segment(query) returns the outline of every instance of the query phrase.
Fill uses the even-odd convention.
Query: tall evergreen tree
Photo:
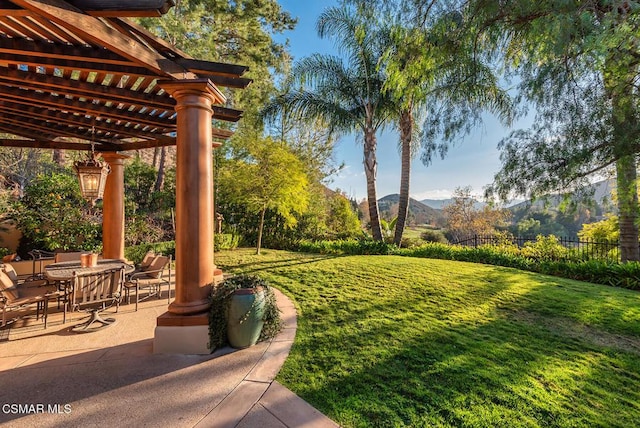
[[[638,84],[640,61],[638,46],[640,39],[640,4],[635,1],[598,1],[534,2],[522,0],[478,0],[469,2],[468,12],[475,20],[479,37],[490,40],[504,53],[506,62],[519,75],[521,98],[534,104],[538,113],[531,129],[516,131],[501,142],[503,166],[490,190],[507,199],[512,192],[534,196],[557,190],[574,192],[588,182],[593,175],[608,170],[616,170],[621,253],[622,261],[639,260],[638,238],[637,159],[640,148],[640,115],[638,111]]]

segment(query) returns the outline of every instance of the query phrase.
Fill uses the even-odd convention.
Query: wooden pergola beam
[[[206,61],[189,58],[180,58],[176,59],[176,63],[188,70],[199,75],[215,75],[229,77],[241,77],[250,67],[245,66]]]
[[[217,119],[225,121],[236,122],[241,118],[243,113],[241,110],[237,110],[218,106],[212,106],[214,119]]]
[[[123,74],[158,77],[151,72],[147,68],[132,66],[131,62],[105,49],[99,50],[92,48],[59,44],[60,43],[46,43],[22,39],[16,39],[0,36],[0,52],[3,60],[9,56],[16,56],[31,57],[33,62],[49,59],[51,64],[58,68],[93,69],[101,64],[101,70],[112,70],[116,74]]]
[[[114,106],[110,107],[90,102],[84,102],[63,97],[64,96],[55,96],[12,87],[0,87],[0,94],[5,98],[10,99],[12,103],[23,105],[46,107],[55,109],[83,114],[93,115],[102,119],[107,119],[117,121],[140,123],[155,127],[161,127],[163,133],[175,130],[175,120],[172,113],[162,117],[158,115],[152,115],[148,113],[140,113],[126,109],[121,109]]]
[[[168,94],[158,95],[92,83],[76,80],[66,79],[62,77],[50,76],[43,74],[0,68],[0,81],[9,82],[16,86],[28,88],[35,90],[42,90],[77,97],[91,98],[105,102],[121,103],[145,106],[157,109],[174,111],[175,101]]]
[[[85,151],[91,151],[91,144],[87,143],[78,143],[59,141],[48,140],[44,139],[40,140],[10,139],[0,139],[0,146],[5,147],[17,147],[41,149],[57,149]],[[108,143],[95,142],[95,151],[117,151],[121,150],[119,145]]]
[[[9,103],[0,100],[0,112],[7,114],[12,114],[17,117],[23,117],[25,121],[31,118],[35,118],[46,121],[74,126],[83,125],[87,128],[94,128],[99,132],[113,133],[114,137],[120,139],[128,137],[147,138],[156,139],[161,137],[160,133],[153,132],[132,126],[126,126],[119,124],[102,120],[93,120],[82,114],[69,115],[58,111],[50,110],[45,110],[33,106],[24,108],[18,111]]]
[[[62,0],[9,0],[14,4],[42,16],[58,25],[67,29],[91,42],[104,47],[128,59],[161,75],[169,76],[176,79],[195,78],[196,76],[162,55],[127,37],[109,26],[98,18],[86,14],[81,10]]]
[[[144,17],[157,17],[163,15],[175,4],[173,0],[69,0],[69,3],[93,16],[111,16]],[[4,12],[8,15],[16,16],[19,12],[22,15],[29,13],[7,0],[0,0],[0,12]]]

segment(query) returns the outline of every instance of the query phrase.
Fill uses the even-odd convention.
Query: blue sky
[[[509,133],[494,117],[487,115],[483,124],[452,147],[444,160],[437,158],[427,167],[418,159],[413,161],[410,194],[415,199],[441,199],[448,198],[456,188],[470,185],[475,193],[481,194],[484,186],[492,182],[494,174],[500,169],[499,152],[496,147],[501,138]],[[318,38],[315,25],[317,18],[327,7],[337,6],[337,0],[316,0],[312,1],[292,0],[278,0],[282,7],[299,19],[295,31],[287,32],[276,40],[289,39],[290,51],[295,61],[316,52],[327,54],[337,53],[331,41]],[[366,183],[362,162],[362,146],[355,143],[355,136],[349,136],[339,139],[335,149],[336,161],[345,163],[346,167],[341,173],[334,177],[329,187],[334,189],[339,188],[348,195],[359,200],[366,198]],[[390,129],[378,135],[378,168],[377,185],[378,197],[399,192],[400,168],[400,158],[398,148],[398,136],[395,130]],[[526,124],[515,124],[516,129]]]

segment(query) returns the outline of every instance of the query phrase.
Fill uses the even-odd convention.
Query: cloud
[[[453,193],[452,190],[444,189],[436,189],[434,190],[429,190],[417,193],[412,195],[412,199],[413,198],[417,200],[432,199],[450,199]]]

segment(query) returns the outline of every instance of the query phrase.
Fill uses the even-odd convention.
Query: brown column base
[[[175,301],[170,304],[168,308],[168,312],[178,315],[189,315],[198,314],[206,311],[210,308],[211,304],[207,298],[203,298],[197,301],[191,301],[184,303],[180,303]],[[202,293],[207,295],[211,292],[206,293]]]
[[[178,315],[167,312],[157,318],[157,325],[154,332],[153,352],[165,354],[210,354],[209,341],[208,312],[191,315]]]
[[[208,312],[198,314],[188,315],[179,315],[173,314],[169,312],[166,312],[157,318],[157,326],[176,326],[180,327],[185,326],[191,326],[204,325],[208,326]]]

